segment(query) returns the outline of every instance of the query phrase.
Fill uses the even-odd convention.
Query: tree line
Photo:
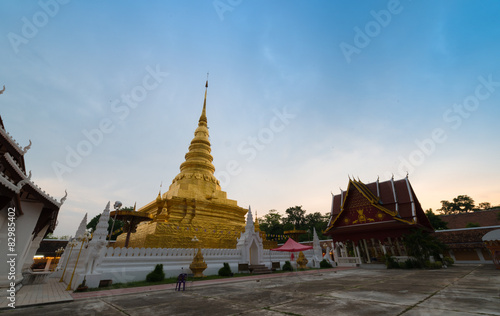
[[[322,214],[318,212],[306,214],[306,210],[302,209],[302,206],[295,206],[289,208],[285,211],[286,215],[282,215],[275,209],[270,210],[267,214],[262,217],[258,218],[260,230],[266,233],[268,240],[277,240],[279,236],[283,236],[285,231],[296,229],[299,230],[304,230],[307,232],[300,236],[298,242],[312,240],[313,236],[313,228],[315,228],[320,240],[330,238],[323,235],[324,231],[327,227],[330,215],[330,213]]]
[[[453,201],[443,200],[441,201],[442,207],[436,210],[446,215],[451,214],[458,214],[463,213],[474,212],[499,208],[500,206],[492,207],[491,203],[487,202],[482,202],[476,207],[475,202],[469,195],[459,195],[451,200]]]

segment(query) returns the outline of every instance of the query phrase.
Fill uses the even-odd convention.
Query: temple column
[[[342,242],[340,243],[339,244],[340,248],[341,247],[339,251],[340,251],[340,257],[349,257],[349,255],[347,253],[347,245]]]
[[[52,258],[49,258],[46,263],[44,270],[44,271],[48,271],[50,270],[50,266],[52,261]]]
[[[384,257],[387,253],[385,246],[380,240],[378,240],[379,244],[379,245],[381,248],[384,255]]]
[[[366,240],[367,239],[362,239],[362,242],[364,246],[366,254],[367,263],[371,263],[370,253],[368,247]]]
[[[376,244],[373,238],[369,239],[371,240],[371,244],[374,251],[375,258],[376,257],[378,257],[378,253],[377,249]]]
[[[399,242],[399,238],[396,238],[396,244],[399,256],[403,256],[402,252],[401,251],[401,247]]]
[[[362,262],[362,258],[360,253],[359,248],[358,246],[354,244],[354,241],[353,243],[356,254],[360,261],[360,263]]]
[[[485,263],[486,261],[482,253],[481,249],[477,248],[475,250],[478,256],[481,263]]]

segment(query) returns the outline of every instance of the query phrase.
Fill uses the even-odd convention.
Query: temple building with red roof
[[[385,263],[384,255],[388,253],[392,256],[406,256],[406,251],[401,238],[413,229],[418,228],[431,232],[435,231],[423,210],[409,181],[408,177],[399,180],[379,181],[365,184],[358,180],[350,179],[346,190],[332,197],[332,205],[330,219],[325,234],[331,236],[334,244],[334,260],[340,265],[351,265],[365,263]]]

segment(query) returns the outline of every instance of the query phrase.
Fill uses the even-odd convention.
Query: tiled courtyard
[[[433,270],[393,270],[377,269],[321,270],[302,273],[274,275],[268,278],[255,276],[239,279],[230,279],[237,282],[223,283],[217,280],[187,284],[186,292],[175,292],[171,285],[152,291],[136,289],[135,293],[105,292],[90,292],[97,297],[86,298],[82,295],[73,295],[75,301],[18,308],[11,310],[4,309],[0,311],[8,315],[73,315],[260,315],[406,315],[500,315],[500,270],[495,270],[494,265],[459,265],[447,269]]]

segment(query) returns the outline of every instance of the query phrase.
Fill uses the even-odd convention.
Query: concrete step
[[[253,275],[254,274],[268,274],[272,273],[272,271],[264,265],[250,265],[249,268]]]

